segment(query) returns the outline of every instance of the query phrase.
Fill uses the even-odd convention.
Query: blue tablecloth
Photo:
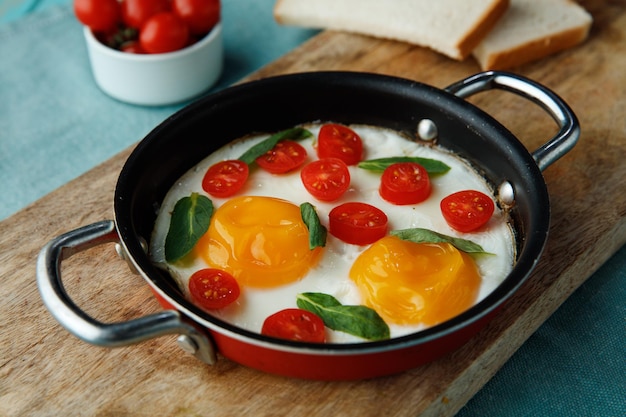
[[[69,0],[2,0],[0,33],[0,181],[2,192],[0,203],[0,220],[6,217],[138,141],[155,126],[183,105],[151,108],[129,105],[111,99],[99,90],[92,79],[80,26],[73,16]],[[459,416],[626,416],[626,247],[624,247],[580,288],[521,348],[480,392],[460,411]],[[273,0],[224,0],[223,6],[225,52],[225,73],[212,91],[224,88],[286,53],[316,33],[311,30],[283,27],[276,24],[272,16]]]

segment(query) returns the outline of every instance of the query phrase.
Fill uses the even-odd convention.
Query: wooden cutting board
[[[1,340],[0,345],[0,415],[13,416],[37,415],[168,416],[303,415],[345,415],[368,416],[391,415],[452,415],[460,409],[562,302],[626,241],[626,163],[626,11],[622,2],[592,0],[581,2],[595,17],[590,39],[584,45],[515,71],[550,87],[568,102],[580,118],[583,134],[575,149],[544,172],[551,198],[553,220],[547,248],[531,278],[511,300],[499,316],[463,348],[431,364],[390,377],[354,382],[315,382],[271,376],[238,365],[221,358],[213,368],[178,350],[173,335],[115,350],[86,345],[62,329],[43,307],[35,283],[35,261],[40,248],[50,239],[66,231],[104,219],[112,219],[113,193],[117,177],[130,148],[0,223]],[[424,82],[441,88],[480,70],[472,60],[457,62],[417,46],[360,36],[327,31],[248,78],[256,79],[277,74],[321,70],[353,70],[390,74]],[[131,274],[109,244],[76,255],[63,263],[64,282],[71,297],[90,314],[104,321],[127,320],[160,310],[141,277]],[[557,131],[552,120],[534,105],[507,92],[488,92],[469,99],[501,121],[533,151]]]

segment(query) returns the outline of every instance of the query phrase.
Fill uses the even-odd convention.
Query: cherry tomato
[[[165,53],[175,51],[181,49],[186,45],[189,38],[189,30],[183,21],[172,12],[161,12],[150,17],[143,25],[140,30],[139,40],[143,49],[149,53]]]
[[[196,271],[189,279],[189,290],[193,301],[202,307],[210,310],[223,308],[234,302],[240,296],[240,288],[235,278],[228,273],[219,269],[207,268]]]
[[[379,190],[381,197],[392,204],[403,205],[416,204],[425,200],[430,195],[431,187],[429,176],[425,168],[419,164],[412,162],[402,162],[390,165],[384,171],[382,175]]]
[[[145,54],[145,52],[141,47],[140,43],[137,41],[129,41],[124,43],[119,47],[122,52],[138,54]]]
[[[222,198],[231,196],[238,192],[244,186],[249,174],[249,170],[248,166],[245,162],[238,160],[225,160],[212,165],[206,172],[202,182],[202,188],[209,194],[216,197]]]
[[[334,236],[347,243],[359,245],[365,245],[370,244],[385,236],[387,231],[388,218],[384,212],[378,208],[365,203],[357,202],[349,202],[340,205],[332,209],[329,214],[329,232]]]
[[[273,149],[256,159],[257,164],[262,168],[267,171],[274,174],[281,174],[292,170],[303,164],[307,155],[306,149],[296,142],[288,140],[284,140],[277,143]]]
[[[114,29],[121,18],[120,6],[117,0],[74,0],[73,6],[75,15],[81,23],[87,26],[93,31],[107,32]]]
[[[440,206],[443,216],[449,226],[458,231],[464,233],[473,231],[479,228],[488,222],[494,212],[495,206],[493,201],[490,197],[483,193],[475,190],[464,190],[449,195],[441,201]]]
[[[304,186],[312,196],[321,201],[333,201],[337,199],[346,192],[350,184],[350,174],[347,165],[341,160],[337,158],[325,158],[317,160],[305,165],[301,172],[301,178]]]
[[[123,24],[136,29],[140,29],[145,22],[152,16],[158,13],[168,11],[170,10],[170,4],[168,0],[122,0],[121,5],[121,12]]]
[[[199,35],[208,33],[220,20],[220,0],[172,0],[172,9],[188,26],[192,34]]]
[[[326,124],[319,130],[318,138],[317,151],[319,158],[333,157],[341,159],[348,165],[355,165],[361,160],[363,152],[363,145],[360,136],[350,128],[339,124]]]
[[[261,332],[263,335],[296,341],[316,343],[325,343],[325,329],[324,324],[321,318],[315,314],[306,310],[295,308],[289,308],[277,312],[267,317],[263,324]]]

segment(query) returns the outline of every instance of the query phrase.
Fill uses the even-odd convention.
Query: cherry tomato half
[[[197,35],[206,34],[217,24],[220,19],[220,0],[172,0],[172,9],[187,25],[192,34]]]
[[[73,6],[75,15],[81,23],[87,26],[93,31],[106,32],[114,30],[121,17],[120,6],[117,0],[74,0]]]
[[[350,175],[347,164],[338,158],[324,158],[312,162],[304,166],[301,172],[301,177],[303,185],[312,196],[321,201],[333,201],[337,199],[346,192],[350,184]]]
[[[474,231],[487,223],[493,214],[495,207],[493,200],[487,195],[481,192],[474,190],[464,190],[449,195],[441,201],[440,206],[442,214],[449,226],[458,231],[464,233]]]
[[[350,128],[339,124],[325,124],[320,130],[318,136],[317,152],[319,158],[323,158],[332,157],[341,159],[348,165],[355,165],[361,160],[363,152],[363,145],[360,136]]]
[[[240,288],[235,278],[225,271],[219,269],[209,268],[196,271],[189,279],[189,290],[193,301],[202,307],[210,310],[223,308],[236,301],[240,294]]]
[[[396,205],[403,205],[416,204],[425,200],[430,195],[431,187],[429,176],[425,168],[419,164],[412,162],[402,162],[390,165],[383,172],[379,189],[380,196],[387,201]]]
[[[222,198],[229,197],[235,194],[244,186],[249,174],[249,167],[245,162],[238,160],[224,160],[213,165],[208,169],[203,178],[202,185],[203,190],[212,196]]]
[[[161,12],[150,17],[143,25],[140,30],[139,40],[142,47],[147,53],[165,53],[175,51],[181,49],[186,46],[189,38],[189,30],[183,21],[175,14],[171,12]]]
[[[325,329],[324,324],[321,318],[315,314],[306,310],[295,308],[289,308],[277,312],[267,317],[262,326],[261,334],[268,336],[296,341],[316,343],[325,343]]]
[[[388,218],[384,212],[376,207],[365,203],[357,202],[349,202],[340,205],[332,209],[329,214],[329,232],[334,236],[347,243],[358,245],[365,245],[370,244],[385,236],[387,231]]]
[[[121,13],[124,24],[132,28],[140,29],[147,20],[152,16],[158,13],[168,11],[170,10],[170,4],[168,0],[122,0],[121,5]]]
[[[281,174],[292,170],[303,164],[307,156],[305,148],[296,142],[288,140],[284,140],[279,142],[268,152],[256,159],[257,164],[262,168],[267,171],[274,174]]]

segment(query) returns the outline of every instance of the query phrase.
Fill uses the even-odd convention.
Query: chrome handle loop
[[[192,340],[196,347],[192,353],[205,363],[212,364],[216,363],[216,354],[213,345],[207,336],[193,323],[176,310],[168,310],[124,322],[110,323],[103,323],[89,316],[73,302],[64,289],[61,274],[61,261],[77,253],[101,244],[120,241],[114,221],[102,221],[71,231],[52,240],[41,250],[37,262],[37,283],[44,304],[54,318],[69,332],[83,341],[97,346],[112,347],[125,346],[168,334],[180,334]]]
[[[487,71],[472,76],[448,86],[444,90],[462,98],[466,98],[477,93],[494,89],[502,89],[526,98],[542,107],[555,120],[559,127],[557,134],[547,142],[532,153],[533,158],[541,171],[545,169],[572,149],[580,138],[580,126],[577,118],[569,106],[556,94],[544,86],[524,77],[512,73],[497,71]]]

